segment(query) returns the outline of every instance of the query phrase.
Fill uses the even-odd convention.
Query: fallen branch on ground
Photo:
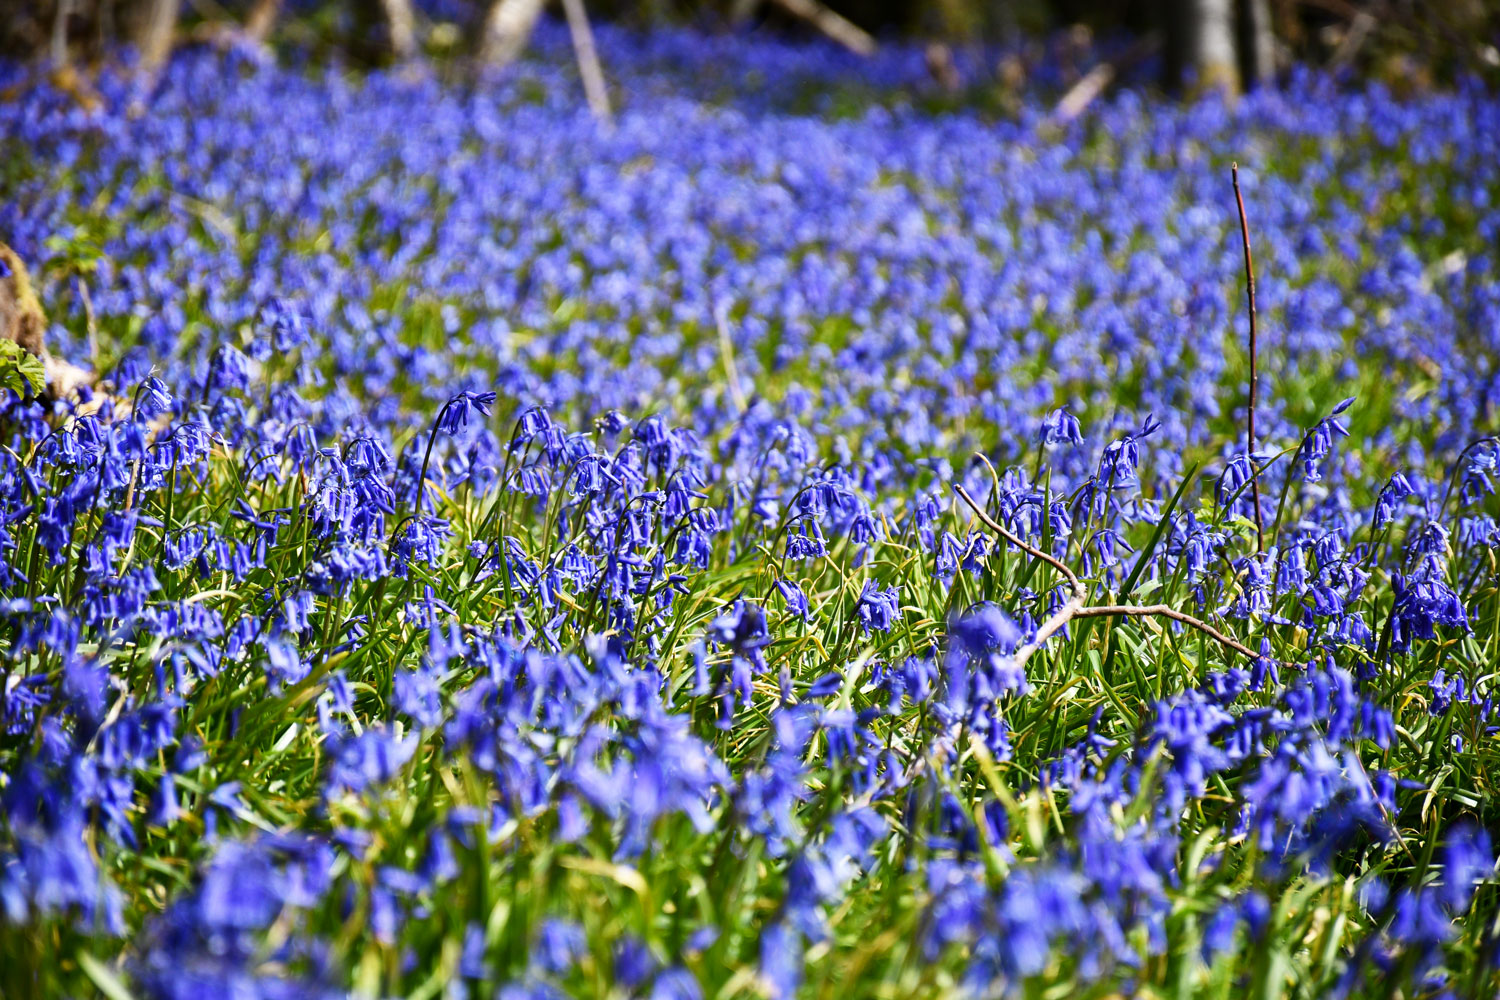
[[[1087,605],[1087,588],[1070,566],[1048,553],[1029,544],[997,522],[976,502],[961,484],[954,484],[954,490],[985,526],[1025,553],[1056,568],[1066,579],[1072,592],[1068,601],[1037,628],[1034,639],[1018,648],[1013,655],[1014,664],[1019,668],[1048,639],[1075,618],[1123,616],[1134,617],[1165,617],[1193,628],[1214,639],[1224,646],[1252,659],[1259,655],[1235,639],[1202,620],[1166,605]]]

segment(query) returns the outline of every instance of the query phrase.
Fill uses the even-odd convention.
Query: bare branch
[[[1377,24],[1376,19],[1367,11],[1358,11],[1340,42],[1329,63],[1329,73],[1336,74],[1351,64]]]
[[[954,490],[985,526],[1027,554],[1058,569],[1068,581],[1072,591],[1070,599],[1038,627],[1034,639],[1018,648],[1011,658],[1015,665],[1020,668],[1043,643],[1075,618],[1124,616],[1129,617],[1164,617],[1194,628],[1228,648],[1253,659],[1259,655],[1232,637],[1200,619],[1166,605],[1086,605],[1087,588],[1068,565],[1050,554],[1028,544],[995,520],[978,504],[961,484],[954,483]]]
[[[934,41],[925,46],[924,57],[929,75],[942,90],[950,94],[957,94],[962,88],[962,79],[955,62],[951,48],[947,44]]]
[[[1080,618],[1117,616],[1136,617],[1164,617],[1185,624],[1202,632],[1224,645],[1252,659],[1258,655],[1255,651],[1200,619],[1166,605],[1157,604],[1141,606],[1123,605],[1104,605],[1081,608],[1075,616]]]
[[[1258,475],[1254,475],[1255,422],[1258,393],[1257,345],[1257,318],[1253,264],[1246,213],[1239,184],[1237,164],[1232,164],[1232,181],[1237,204],[1242,237],[1247,286],[1249,321],[1249,389],[1246,444],[1247,458],[1252,470],[1252,498],[1257,536],[1257,553],[1263,552],[1265,543],[1260,491]]]
[[[1045,562],[1057,569],[1068,581],[1075,595],[1086,597],[1086,589],[1082,582],[1068,565],[1052,555],[1030,545],[996,521],[976,502],[961,484],[955,483],[954,488],[957,493],[974,512],[981,522],[1015,546],[1033,557]]]

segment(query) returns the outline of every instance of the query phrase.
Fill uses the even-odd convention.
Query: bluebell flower
[[[1204,925],[1202,932],[1202,954],[1204,962],[1211,965],[1217,957],[1232,950],[1235,944],[1235,936],[1240,920],[1238,908],[1234,902],[1225,902],[1215,909]]]
[[[884,590],[879,589],[873,581],[866,581],[857,601],[856,610],[861,624],[866,632],[889,632],[900,616],[899,592],[896,585],[892,585]]]
[[[1041,440],[1044,445],[1067,444],[1078,444],[1082,442],[1082,432],[1078,419],[1065,408],[1059,408],[1050,412],[1042,422],[1041,433]]]
[[[648,947],[637,937],[631,935],[623,938],[616,944],[613,967],[615,980],[628,989],[636,989],[652,977],[657,968],[657,964]]]
[[[451,397],[444,406],[438,420],[438,428],[448,434],[455,434],[462,428],[467,426],[471,413],[476,412],[483,416],[488,416],[496,398],[496,393],[492,391],[477,393],[465,390]]]
[[[341,739],[334,749],[335,757],[328,781],[330,791],[346,789],[357,792],[391,781],[418,748],[414,737],[397,737],[384,728],[379,726],[367,729],[359,735]]]
[[[171,411],[173,404],[173,397],[165,384],[159,377],[151,376],[143,382],[138,393],[138,404],[139,412],[148,417]]]
[[[805,622],[810,623],[814,622],[814,616],[810,609],[808,598],[799,585],[793,582],[785,580],[777,580],[774,585],[785,601],[788,613],[797,616]]]
[[[760,938],[760,974],[768,994],[774,1000],[788,1000],[795,995],[802,978],[804,947],[800,933],[788,926],[785,922],[777,921],[762,931]]]
[[[1409,578],[1398,573],[1392,575],[1392,587],[1396,595],[1391,615],[1391,648],[1400,653],[1409,649],[1413,639],[1436,639],[1436,625],[1467,632],[1469,626],[1466,612],[1458,596],[1442,581],[1433,577]]]
[[[651,987],[650,1000],[701,1000],[703,992],[697,981],[689,971],[681,967],[674,967],[662,971],[655,979]]]
[[[543,921],[537,934],[532,958],[545,972],[562,973],[570,969],[587,948],[582,928],[575,924],[564,920],[550,918]]]

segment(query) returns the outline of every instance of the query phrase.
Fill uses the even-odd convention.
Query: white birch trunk
[[[1268,86],[1274,84],[1276,77],[1276,41],[1270,0],[1244,0],[1247,6],[1250,47],[1250,64],[1254,86]]]
[[[545,5],[545,0],[495,0],[485,20],[481,57],[483,62],[494,68],[502,68],[515,60],[526,47]]]
[[[582,0],[562,0],[582,82],[590,109],[597,118],[608,119],[612,113],[602,71],[589,22]]]
[[[1185,6],[1189,19],[1189,51],[1190,65],[1197,73],[1197,86],[1202,89],[1221,89],[1233,94],[1239,92],[1239,76],[1236,57],[1234,6],[1233,0],[1190,0]]]
[[[387,21],[393,54],[398,62],[407,62],[413,60],[417,53],[417,47],[415,31],[415,17],[410,0],[381,0],[381,5]]]

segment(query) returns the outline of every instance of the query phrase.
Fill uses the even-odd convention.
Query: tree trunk
[[[59,69],[69,62],[68,37],[68,24],[73,8],[72,0],[58,0],[51,39],[51,59],[54,69]]]
[[[140,58],[141,68],[148,73],[154,73],[164,65],[171,53],[180,4],[180,0],[151,0],[141,19],[136,40]]]
[[[1197,73],[1197,86],[1203,90],[1220,89],[1232,94],[1240,90],[1234,36],[1234,13],[1233,0],[1192,0],[1191,6],[1195,8],[1192,23],[1194,40],[1192,49],[1193,65]]]
[[[246,20],[245,34],[248,39],[257,44],[264,44],[269,37],[279,12],[281,0],[257,0]]]
[[[1241,0],[1242,43],[1245,56],[1241,66],[1242,74],[1248,85],[1257,87],[1274,85],[1276,77],[1276,41],[1270,0]]]
[[[734,27],[739,27],[749,22],[759,5],[759,0],[733,0],[730,8],[729,23]]]
[[[806,21],[829,38],[853,52],[865,56],[873,54],[878,46],[872,36],[818,0],[776,0],[777,4],[785,11]]]
[[[1232,94],[1239,91],[1239,77],[1236,58],[1234,0],[1167,0],[1159,6],[1164,16],[1163,26],[1168,47],[1166,63],[1170,84],[1179,86],[1191,75],[1195,90],[1221,89]]]
[[[492,67],[501,68],[514,61],[526,47],[544,7],[545,0],[495,0],[486,18],[481,53],[482,61]]]
[[[417,51],[415,32],[415,17],[410,0],[381,0],[382,9],[386,19],[392,52],[397,62],[407,62],[415,58]]]
[[[11,341],[36,357],[45,357],[44,335],[47,328],[46,317],[31,285],[26,266],[8,245],[0,241],[0,339]]]
[[[593,114],[600,119],[610,118],[611,110],[602,70],[598,57],[591,29],[582,0],[562,0],[579,70],[587,101]]]

